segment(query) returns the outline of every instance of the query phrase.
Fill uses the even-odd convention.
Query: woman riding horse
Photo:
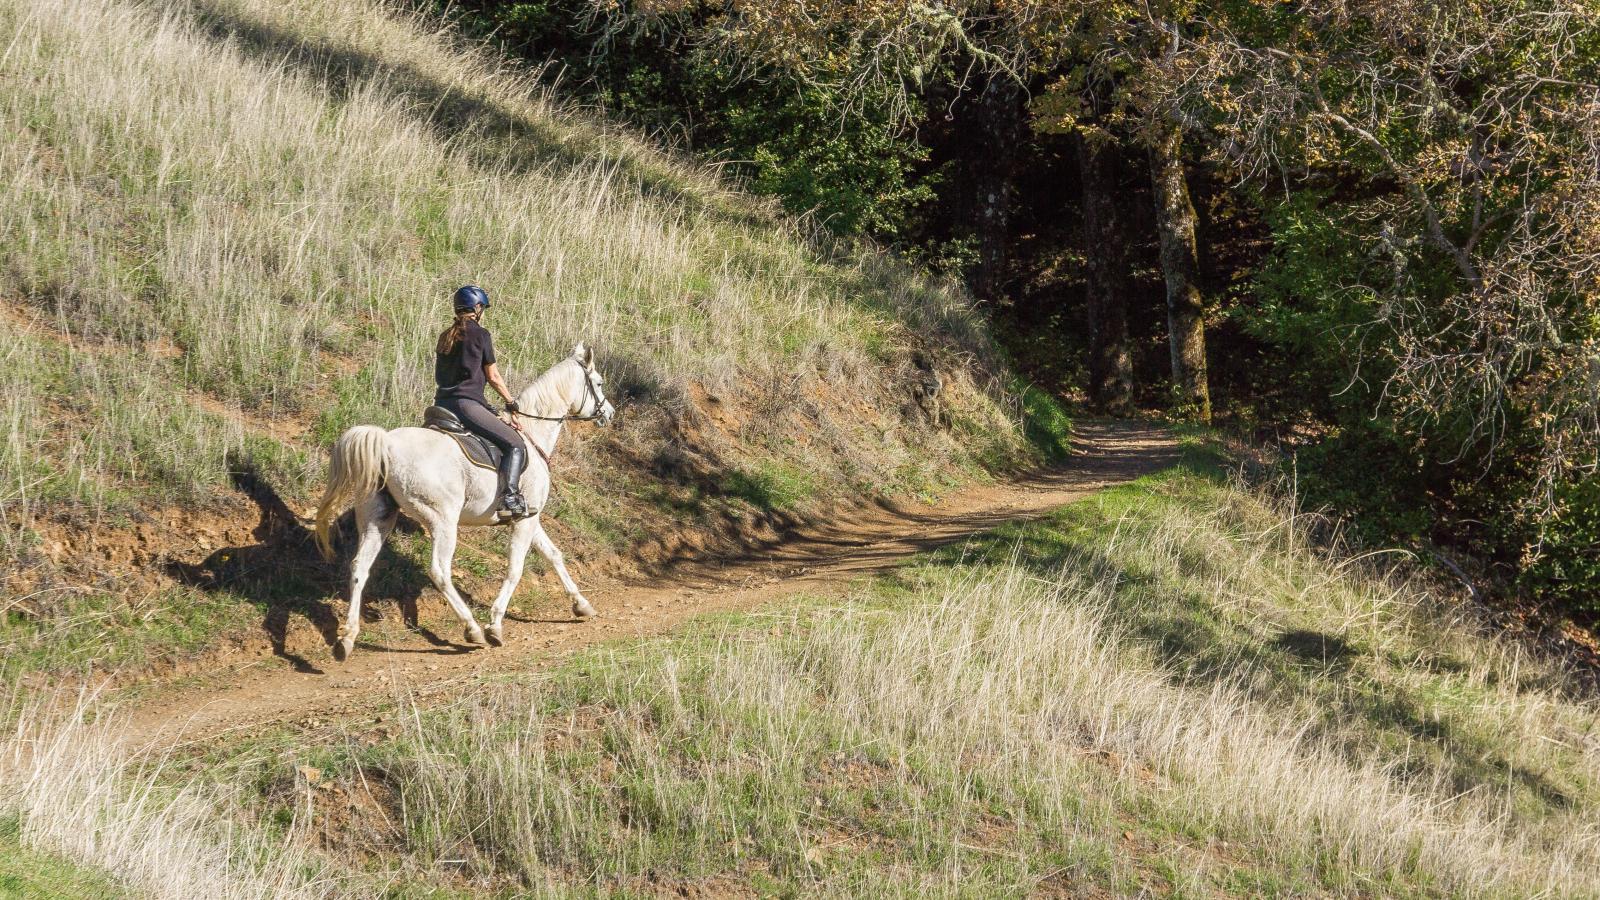
[[[452,437],[422,426],[391,429],[356,424],[342,434],[330,450],[327,487],[316,512],[315,539],[325,558],[333,558],[333,526],[343,511],[354,505],[358,540],[350,572],[350,601],[334,652],[342,660],[352,651],[359,633],[362,594],[372,566],[402,512],[421,525],[433,541],[428,573],[464,626],[466,640],[473,644],[502,644],[504,615],[521,578],[526,552],[535,547],[545,557],[571,599],[573,615],[584,620],[597,614],[566,570],[562,554],[542,528],[540,513],[550,499],[550,468],[530,459],[528,470],[504,484],[468,460]],[[512,404],[529,446],[548,462],[566,423],[581,420],[607,425],[617,412],[604,396],[604,377],[595,367],[593,349],[580,341],[567,356],[528,384]],[[477,386],[470,399],[452,396],[450,405],[467,422],[494,420],[481,398],[483,382],[494,383],[503,396],[508,394],[493,366],[493,349],[475,316],[488,301],[476,287],[477,295],[456,299],[465,314],[440,341],[442,359],[460,367],[453,370],[441,362],[441,385],[455,389],[476,374]],[[489,527],[510,525],[508,572],[493,603],[487,629],[480,626],[452,581],[452,564],[461,527]],[[508,487],[531,515],[507,522],[496,501]]]
[[[498,370],[490,332],[480,324],[483,312],[491,305],[487,292],[475,285],[465,285],[452,295],[456,321],[439,336],[436,348],[435,379],[437,386],[435,404],[453,413],[468,429],[495,444],[503,453],[498,472],[502,491],[498,506],[513,518],[524,518],[530,514],[518,486],[527,461],[525,445],[515,426],[506,424],[486,403],[484,390],[487,381],[504,400],[509,413],[518,413],[518,406]]]

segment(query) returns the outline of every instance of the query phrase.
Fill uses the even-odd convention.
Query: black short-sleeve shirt
[[[436,355],[435,376],[437,401],[448,398],[475,400],[483,404],[486,379],[485,366],[496,362],[490,332],[475,321],[467,320],[461,339],[449,353]]]

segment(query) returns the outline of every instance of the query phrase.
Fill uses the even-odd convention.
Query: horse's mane
[[[565,413],[569,400],[562,394],[562,380],[565,376],[562,370],[566,363],[576,362],[569,357],[556,364],[547,370],[526,387],[518,399],[518,405],[529,411],[541,410],[544,415]]]

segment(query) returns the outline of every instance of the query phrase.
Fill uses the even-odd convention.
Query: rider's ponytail
[[[441,333],[436,346],[436,352],[440,355],[446,355],[453,351],[464,335],[466,322],[475,318],[475,311],[465,310],[457,313],[453,324]]]

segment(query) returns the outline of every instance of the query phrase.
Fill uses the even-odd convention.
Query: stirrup
[[[501,499],[496,513],[510,520],[518,520],[530,517],[534,514],[528,510],[525,499],[517,492],[507,492]]]

